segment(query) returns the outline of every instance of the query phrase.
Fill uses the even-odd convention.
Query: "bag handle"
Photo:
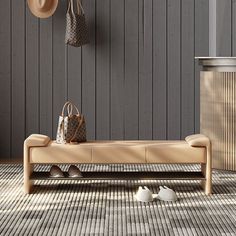
[[[76,0],[77,4],[77,9],[78,15],[80,12],[80,8],[83,15],[84,14],[84,10],[82,6],[81,0]],[[74,0],[72,0],[72,1],[73,1]]]
[[[66,107],[70,104],[71,104],[68,100],[64,105],[62,109],[61,116],[64,117],[64,111]]]
[[[71,116],[72,115],[73,107],[71,103],[67,105],[67,112],[68,116]]]
[[[73,8],[72,10],[73,7],[73,4],[71,4],[71,0],[68,0],[68,4],[67,13],[71,10],[74,14]],[[72,5],[72,6],[71,7],[71,5]]]
[[[83,124],[84,120],[84,116],[82,115],[78,126],[74,134],[70,140],[70,143],[73,143],[74,138],[75,138],[78,131],[82,124]]]
[[[64,105],[62,109],[62,111],[61,116],[64,117],[65,108],[67,108],[67,112],[68,116],[71,116],[73,112],[74,107],[76,111],[78,116],[80,116],[80,113],[77,107],[78,106],[76,106],[72,103],[69,101],[67,101]]]
[[[80,114],[80,113],[77,107],[77,106],[70,102],[70,104],[68,104],[67,108],[67,112],[68,116],[72,116],[74,108],[76,110],[78,117]]]
[[[81,13],[80,12],[80,8],[82,12],[82,14],[84,14],[84,10],[81,3],[81,0],[76,0],[77,10],[77,14]],[[73,0],[68,0],[68,6],[67,13],[71,10],[72,13],[75,14],[74,11],[74,4]]]

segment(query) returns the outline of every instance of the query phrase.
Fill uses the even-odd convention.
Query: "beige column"
[[[212,154],[213,168],[231,170],[236,170],[236,72],[230,71],[226,72],[220,71],[201,71],[200,86],[200,132],[204,134],[210,138],[212,145]]]

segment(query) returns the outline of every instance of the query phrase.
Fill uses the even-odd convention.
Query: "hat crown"
[[[48,9],[50,5],[51,0],[37,0],[36,3],[37,8],[43,10],[44,9]]]
[[[58,5],[58,0],[27,0],[28,6],[31,12],[37,17],[43,18],[47,18],[51,16],[52,16],[56,9]]]

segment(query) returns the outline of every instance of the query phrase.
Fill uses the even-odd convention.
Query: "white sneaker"
[[[160,190],[159,192],[156,196],[159,200],[166,201],[175,201],[177,200],[177,196],[175,192],[171,189],[165,186],[164,187],[160,186]]]
[[[137,193],[135,196],[135,198],[139,201],[144,202],[148,202],[153,201],[153,198],[152,193],[145,185],[144,188],[141,186],[140,185]]]

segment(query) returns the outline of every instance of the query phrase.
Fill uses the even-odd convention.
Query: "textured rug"
[[[131,181],[63,181],[37,181],[32,195],[24,195],[22,190],[23,182],[23,165],[11,164],[0,164],[0,235],[91,235],[215,235],[236,235],[236,172],[218,171],[213,171],[213,196],[205,196],[198,181],[143,181],[139,180]],[[81,165],[80,168],[84,171],[123,171],[186,170],[198,170],[198,165],[176,165],[171,167],[167,165],[108,165]],[[178,198],[177,202],[163,202],[156,200],[150,203],[141,203],[136,201],[134,197],[139,185],[147,185],[153,193],[158,193],[160,185],[166,185],[176,191]],[[35,167],[39,170],[47,170],[48,166]],[[64,169],[69,168],[63,165]]]

